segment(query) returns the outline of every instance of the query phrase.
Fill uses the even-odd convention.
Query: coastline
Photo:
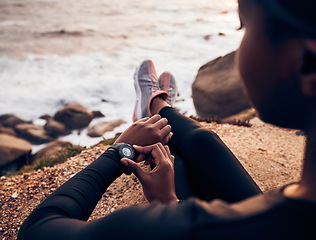
[[[156,0],[150,0],[145,2],[124,0],[119,3],[99,0],[85,1],[69,1],[53,0],[48,2],[44,1],[27,0],[26,2],[16,2],[6,1],[0,4],[0,31],[6,34],[0,35],[0,44],[2,52],[0,59],[0,85],[0,114],[13,114],[23,119],[41,124],[40,115],[52,115],[66,104],[76,102],[91,110],[99,110],[106,116],[102,121],[112,121],[120,118],[127,123],[103,137],[110,138],[117,132],[122,132],[131,124],[134,105],[136,98],[133,83],[133,74],[138,64],[145,59],[153,59],[158,75],[165,71],[172,72],[178,83],[180,93],[179,100],[174,106],[188,115],[196,115],[192,100],[191,86],[200,67],[210,60],[234,50],[238,47],[243,31],[236,31],[239,23],[236,8],[237,4],[235,0],[211,1],[198,0],[194,2],[186,0],[171,0],[162,4]],[[75,132],[71,135],[62,139],[83,146],[91,146],[102,140],[85,137],[86,133]]]

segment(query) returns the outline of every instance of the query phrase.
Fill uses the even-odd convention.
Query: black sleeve
[[[302,218],[295,216],[291,218],[286,215],[290,210],[284,210],[284,206],[278,207],[285,200],[281,197],[264,197],[262,194],[236,205],[230,205],[220,200],[216,200],[209,203],[194,198],[178,203],[162,204],[156,203],[123,209],[91,222],[87,222],[87,220],[108,186],[126,169],[119,161],[115,151],[106,151],[103,155],[60,187],[36,208],[23,223],[18,236],[18,240],[84,240],[119,239],[174,239],[208,239],[212,237],[216,239],[252,239],[255,235],[257,239],[270,239],[273,234],[285,234],[279,223],[284,227],[290,226],[285,222],[293,222],[297,225]]]
[[[119,162],[115,152],[107,150],[95,161],[61,186],[39,205],[28,217],[23,224],[19,232],[18,239],[35,240],[43,239],[48,240],[66,240],[74,239],[78,240],[89,239],[124,239],[128,238],[133,239],[168,239],[172,237],[187,237],[188,221],[184,221],[187,210],[182,211],[180,205],[175,203],[170,205],[154,204],[127,208],[113,213],[97,220],[88,223],[87,220],[109,185],[125,171],[125,167]],[[184,219],[179,222],[178,219]]]
[[[114,151],[108,150],[91,164],[73,177],[60,187],[38,206],[29,216],[23,224],[19,233],[18,239],[49,239],[50,235],[48,235],[52,229],[54,233],[55,239],[67,239],[59,236],[67,236],[72,233],[66,233],[59,232],[59,228],[65,231],[68,225],[73,226],[84,223],[77,220],[86,221],[89,217],[109,185],[124,172],[124,167],[119,161],[117,155]],[[53,226],[58,227],[53,230]],[[66,222],[68,223],[63,226],[62,225]],[[50,224],[53,220],[54,224]],[[55,222],[59,219],[58,223]]]

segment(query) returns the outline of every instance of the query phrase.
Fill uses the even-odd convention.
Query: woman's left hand
[[[135,122],[121,134],[115,142],[116,143],[127,143],[133,145],[145,146],[159,142],[163,144],[167,144],[172,135],[171,131],[171,127],[168,123],[168,120],[166,118],[162,118],[157,114],[150,118],[146,117]]]

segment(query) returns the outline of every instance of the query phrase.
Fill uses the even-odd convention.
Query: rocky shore
[[[52,156],[62,149],[73,144],[69,142],[58,140],[58,137],[70,134],[72,130],[81,130],[88,127],[88,136],[93,137],[101,137],[105,132],[110,131],[124,123],[122,120],[117,120],[109,122],[103,121],[91,126],[88,126],[93,118],[104,117],[104,115],[99,111],[91,111],[78,103],[71,103],[59,110],[52,116],[46,115],[39,117],[47,121],[44,126],[36,125],[31,122],[26,121],[12,114],[5,114],[0,116],[0,176],[10,174],[17,170],[25,164],[29,164],[40,158]],[[32,145],[37,145],[39,144],[46,144],[48,145],[38,152],[32,155]]]
[[[78,103],[71,103],[58,110],[53,116],[46,115],[39,117],[47,121],[43,126],[39,126],[21,119],[18,117],[10,114],[0,115],[0,154],[0,176],[9,174],[15,171],[25,164],[31,163],[37,159],[44,156],[50,156],[58,152],[64,147],[71,145],[71,143],[58,140],[58,137],[69,134],[74,130],[81,130],[88,127],[87,135],[90,137],[102,137],[105,132],[113,130],[125,122],[119,119],[109,122],[100,122],[91,126],[92,119],[105,116],[99,111],[92,111]],[[231,122],[234,118],[234,114],[238,114],[241,111],[249,109],[250,103],[243,90],[236,67],[235,60],[235,52],[232,52],[222,57],[219,57],[200,67],[192,87],[192,97],[197,114],[201,117],[210,117],[214,116],[224,122]],[[31,154],[32,144],[42,144],[49,143],[41,152],[34,155]]]
[[[207,123],[201,123],[207,128],[211,129],[218,134],[233,152],[264,192],[299,180],[300,176],[301,162],[303,155],[305,144],[305,137],[300,132],[293,130],[281,129],[264,123],[255,117],[250,122],[252,126],[248,127],[227,124]],[[67,161],[51,168],[47,168],[15,177],[0,177],[0,184],[1,208],[0,212],[1,216],[0,234],[3,240],[8,239],[15,239],[21,225],[30,212],[52,192],[79,171],[85,167],[100,155],[108,146],[101,144],[91,149],[85,150],[80,154],[67,160]],[[96,207],[89,220],[90,221],[111,213],[119,209],[137,204],[145,204],[146,200],[142,192],[140,183],[134,175],[128,176],[122,175],[108,189]]]

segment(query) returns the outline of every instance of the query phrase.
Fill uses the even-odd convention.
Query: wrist
[[[134,159],[136,159],[137,155],[135,150],[130,144],[122,143],[117,143],[115,144],[114,144],[109,147],[108,147],[107,151],[112,152],[114,152],[116,157],[117,157],[117,161],[122,168],[124,173],[130,176],[131,172],[120,160],[123,158],[127,158],[132,160],[135,161]]]

